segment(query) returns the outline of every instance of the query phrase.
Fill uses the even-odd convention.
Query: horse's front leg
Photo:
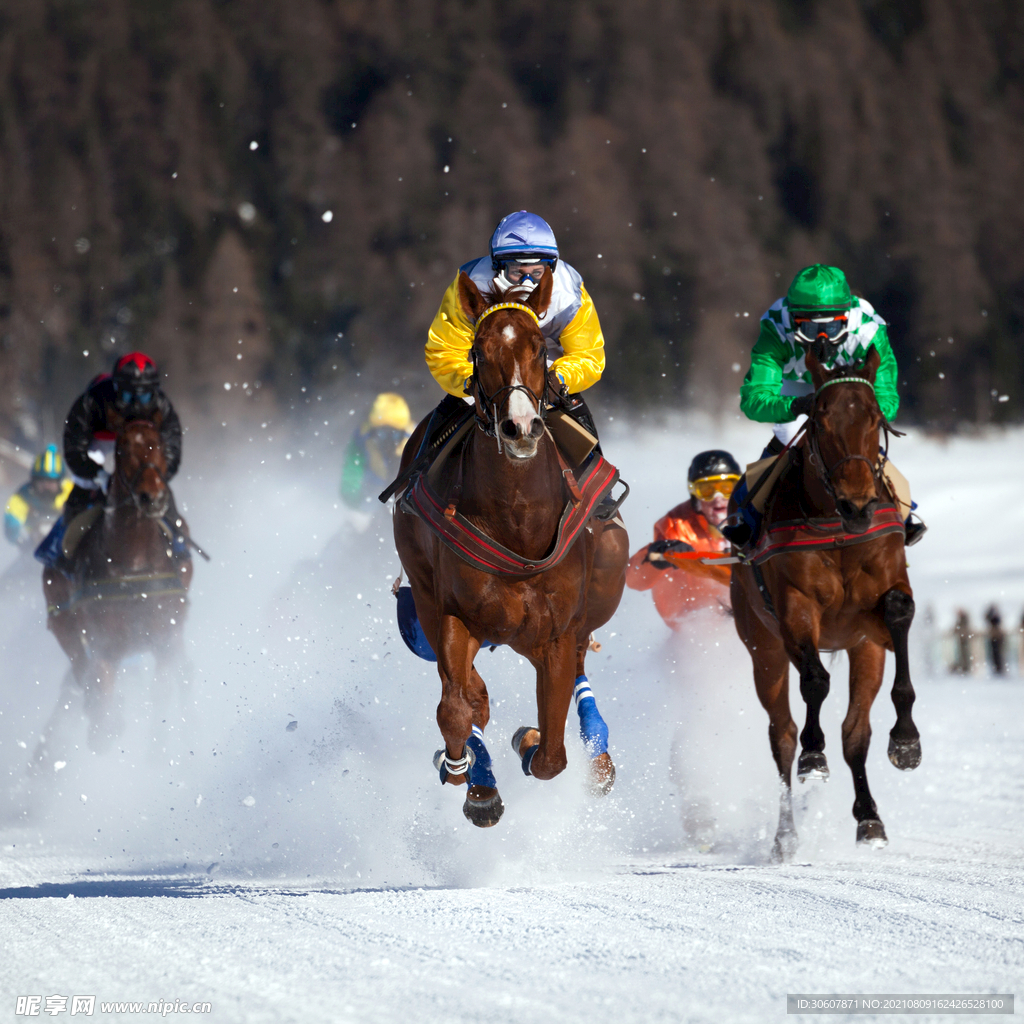
[[[910,676],[908,650],[908,635],[915,611],[915,603],[910,593],[894,588],[884,594],[882,600],[882,615],[892,641],[896,667],[891,697],[896,709],[897,720],[891,732],[888,753],[890,761],[900,770],[912,770],[920,764],[922,757],[920,735],[912,717],[915,694]]]
[[[539,730],[526,728],[518,729],[512,744],[521,758],[524,772],[540,779],[551,779],[562,772],[567,764],[564,736],[566,720],[573,693],[574,670],[576,663],[576,636],[574,631],[568,631],[559,638],[543,646],[531,659],[537,671],[537,695]]]
[[[470,634],[465,624],[456,615],[446,614],[441,617],[438,634],[438,669],[442,684],[442,696],[437,708],[437,721],[446,745],[439,767],[444,781],[458,786],[467,782],[471,758],[466,749],[466,741],[470,737],[474,720],[474,708],[470,698],[472,693],[473,661],[480,645]],[[485,718],[479,725],[483,727],[487,723]]]
[[[828,779],[829,771],[824,751],[825,739],[820,723],[820,709],[830,690],[830,677],[821,660],[818,650],[820,623],[820,609],[816,602],[791,585],[784,589],[779,611],[781,631],[787,654],[800,675],[800,690],[807,709],[805,726],[800,735],[801,751],[798,762],[798,778],[802,783],[808,779]]]
[[[866,761],[871,737],[870,710],[882,683],[885,659],[885,647],[866,640],[850,651],[850,704],[842,727],[843,749],[844,757],[852,773],[855,792],[853,814],[858,823],[856,842],[876,846],[887,845],[886,833],[868,786],[866,771]]]

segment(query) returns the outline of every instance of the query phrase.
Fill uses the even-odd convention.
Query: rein
[[[478,316],[470,357],[474,372],[465,387],[468,394],[472,386],[477,391],[475,412],[477,425],[485,435],[496,438],[499,453],[503,453],[503,444],[498,428],[500,412],[505,408],[514,392],[521,391],[531,400],[541,420],[546,422],[546,408],[541,395],[537,395],[526,384],[507,385],[490,394],[484,391],[479,379],[476,341],[482,321],[490,315],[504,309],[514,309],[527,313],[539,327],[539,315],[530,306],[517,302],[501,302],[487,308]]]

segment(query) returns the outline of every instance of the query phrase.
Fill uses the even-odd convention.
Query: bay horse
[[[71,662],[58,704],[36,752],[36,763],[49,759],[54,732],[59,730],[64,705],[77,687],[84,696],[91,749],[104,750],[123,728],[113,696],[119,663],[134,653],[152,653],[156,659],[155,704],[162,702],[174,674],[187,682],[191,672],[182,637],[192,572],[192,559],[178,559],[172,550],[172,535],[163,520],[172,504],[158,422],[133,420],[119,424],[116,431],[115,466],[101,514],[76,547],[72,579],[52,568],[43,569],[43,589],[48,611],[48,627]],[[182,519],[177,529],[187,538],[187,527]]]
[[[784,547],[760,565],[735,565],[730,586],[736,628],[751,657],[758,698],[769,715],[769,740],[782,785],[779,820],[772,859],[785,861],[795,852],[797,839],[792,812],[791,774],[798,735],[789,704],[789,665],[796,667],[807,711],[798,764],[799,781],[828,777],[824,735],[819,720],[820,708],[829,691],[830,677],[819,656],[821,650],[847,650],[850,662],[848,710],[842,726],[843,755],[853,775],[857,843],[884,846],[888,839],[868,786],[865,765],[871,736],[870,709],[882,683],[886,650],[895,652],[896,670],[891,696],[897,713],[887,752],[892,763],[902,770],[916,769],[921,759],[920,737],[911,715],[915,696],[909,672],[908,635],[916,606],[908,578],[901,515],[888,509],[890,498],[883,481],[879,431],[888,428],[876,399],[873,385],[881,357],[872,346],[863,365],[826,370],[814,348],[805,357],[816,390],[806,433],[766,510],[762,532],[775,523],[839,518],[846,535],[837,545],[810,551]],[[883,510],[894,521],[883,536],[861,540]]]
[[[463,810],[469,821],[483,828],[496,824],[504,810],[482,741],[489,718],[489,693],[473,662],[482,644],[507,645],[530,662],[536,672],[538,727],[521,727],[511,739],[525,773],[539,779],[553,779],[568,765],[563,735],[574,691],[582,723],[587,702],[593,705],[583,666],[592,632],[609,621],[621,600],[628,557],[628,534],[620,525],[590,518],[559,562],[536,573],[528,570],[553,550],[566,506],[567,468],[546,427],[547,346],[538,324],[551,299],[552,275],[547,269],[537,287],[522,302],[505,302],[516,290],[482,294],[465,273],[459,275],[458,292],[463,311],[477,327],[470,354],[475,368],[471,383],[475,419],[461,452],[441,466],[437,494],[458,496],[458,512],[492,541],[525,559],[526,569],[515,575],[494,574],[470,564],[444,543],[422,517],[403,510],[403,500],[395,504],[394,525],[395,546],[410,580],[417,617],[437,660],[442,690],[436,718],[446,746],[434,758],[443,782],[469,786]],[[591,785],[596,794],[609,791],[615,768],[606,749],[607,731],[590,747]],[[403,454],[403,469],[411,462],[425,434],[426,422],[420,424]]]

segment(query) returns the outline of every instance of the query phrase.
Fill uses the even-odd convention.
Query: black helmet
[[[159,393],[160,373],[153,359],[139,351],[121,357],[116,361],[112,375],[117,405],[120,411],[127,415],[140,416],[148,414],[152,409]]]
[[[691,462],[688,472],[688,484],[700,479],[709,477],[734,475],[738,477],[741,473],[741,469],[731,454],[723,450],[709,450],[697,454]]]

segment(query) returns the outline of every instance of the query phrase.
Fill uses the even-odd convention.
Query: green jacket
[[[759,337],[752,351],[751,365],[740,388],[740,406],[743,413],[754,421],[769,423],[786,423],[795,419],[790,408],[795,397],[814,393],[813,385],[804,361],[805,347],[796,341],[787,303],[785,298],[776,301],[762,317]],[[828,366],[846,366],[862,362],[873,344],[882,358],[875,380],[875,390],[882,413],[889,422],[895,419],[899,405],[896,362],[888,338],[885,322],[865,299],[854,298],[854,305],[849,311],[849,334]]]

